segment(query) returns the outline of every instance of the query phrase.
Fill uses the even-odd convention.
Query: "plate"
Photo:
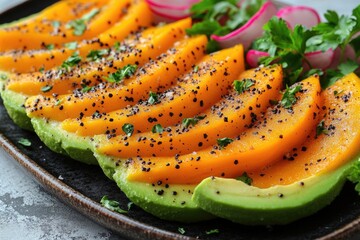
[[[115,183],[106,178],[99,167],[85,165],[58,154],[52,152],[44,146],[34,133],[22,130],[15,125],[9,118],[0,99],[0,145],[28,172],[50,193],[89,218],[124,237],[131,239],[192,239],[196,238],[205,239],[310,239],[319,238],[324,239],[343,238],[358,235],[360,230],[360,196],[353,190],[354,186],[350,182],[346,184],[339,197],[330,205],[316,214],[288,225],[284,226],[250,227],[240,225],[219,219],[193,224],[187,224],[165,221],[156,218],[133,205],[128,214],[117,214],[101,206],[99,202],[103,195],[108,195],[110,199],[115,199],[120,202],[121,207],[125,209],[129,201],[126,197],[118,188]],[[30,1],[16,7],[0,15],[0,23],[9,22],[36,12],[56,1]],[[24,147],[16,142],[22,137],[29,139],[32,143],[32,147]],[[219,229],[219,234],[205,234],[212,229]],[[183,235],[178,232],[179,226],[187,232]],[[62,180],[58,179],[61,174]]]

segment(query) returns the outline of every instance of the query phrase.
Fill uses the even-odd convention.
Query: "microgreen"
[[[296,85],[298,86],[293,86],[289,87],[287,86],[285,91],[283,94],[282,98],[280,102],[281,106],[287,109],[291,108],[296,102],[297,100],[295,94],[302,90],[302,86],[300,85]]]
[[[32,143],[31,143],[29,139],[24,138],[20,138],[18,141],[18,143],[24,146],[29,147],[30,147]]]
[[[243,182],[248,185],[251,185],[253,181],[253,179],[249,177],[247,173],[245,172],[240,176],[235,179]]]
[[[103,196],[101,200],[100,199],[100,203],[103,204],[101,205],[108,209],[122,214],[127,213],[128,211],[121,209],[119,205],[119,202],[118,202],[114,200],[110,200],[109,201],[108,196]]]
[[[183,127],[188,128],[190,125],[195,126],[198,122],[206,117],[207,116],[197,116],[193,118],[187,118],[183,119],[182,123]]]
[[[219,145],[220,149],[224,148],[235,140],[232,140],[234,139],[228,138],[224,137],[226,138],[217,139],[217,144]]]
[[[129,123],[125,123],[122,127],[123,132],[129,137],[132,136],[132,135],[134,131],[134,127],[133,125]]]
[[[240,94],[246,91],[247,90],[249,90],[251,86],[253,86],[255,83],[255,81],[251,79],[245,79],[241,81],[237,80],[236,79],[233,83],[234,89]]]
[[[164,130],[162,126],[160,125],[162,124],[157,124],[153,126],[152,129],[152,133],[163,133],[163,129]]]
[[[108,82],[117,83],[121,82],[123,79],[131,77],[135,73],[137,69],[137,65],[131,65],[129,64],[124,67],[120,69],[119,68],[116,72],[109,74],[109,76],[105,78]]]

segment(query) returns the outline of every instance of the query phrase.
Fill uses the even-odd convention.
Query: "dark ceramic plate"
[[[104,208],[98,203],[102,196],[107,195],[112,199],[118,200],[125,209],[129,200],[119,190],[116,185],[105,177],[99,167],[85,165],[74,161],[66,157],[53,153],[44,146],[34,133],[22,130],[13,124],[7,115],[1,100],[0,101],[0,145],[46,189],[61,200],[96,222],[118,233],[122,236],[132,239],[185,239],[198,237],[202,239],[285,239],[344,238],[355,234],[359,236],[360,217],[360,197],[354,192],[352,184],[346,184],[340,196],[331,205],[314,215],[286,226],[266,227],[248,227],[239,225],[220,219],[194,224],[186,224],[164,221],[154,217],[134,206],[126,215],[117,214]],[[28,2],[0,15],[0,23],[11,21],[23,17],[40,10],[54,1],[41,1],[36,0]],[[31,148],[22,147],[16,142],[22,137],[27,138],[33,143]],[[219,228],[219,234],[206,235],[206,231]],[[182,236],[178,231],[179,226],[187,232]],[[62,182],[57,178],[61,175],[63,179]]]

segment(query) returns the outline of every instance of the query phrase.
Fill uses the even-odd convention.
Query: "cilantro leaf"
[[[65,71],[70,71],[71,68],[75,66],[79,63],[81,62],[81,58],[77,52],[76,52],[72,54],[68,59],[64,61],[60,67],[60,69],[64,70]]]
[[[149,95],[148,102],[150,105],[153,105],[159,102],[159,99],[157,94],[153,92],[150,91]]]
[[[240,94],[250,89],[250,87],[254,85],[255,83],[255,81],[251,79],[247,79],[249,78],[242,80],[243,81],[236,80],[233,82],[234,88],[239,94]]]
[[[52,90],[53,86],[49,85],[45,85],[47,86],[43,86],[41,89],[41,91],[45,93],[46,92],[48,92]]]
[[[163,126],[162,128],[161,124],[157,124],[153,126],[152,129],[152,133],[161,133],[159,134],[163,133]]]
[[[81,92],[84,93],[86,93],[93,90],[95,88],[92,86],[88,86],[85,84],[80,85],[82,86]]]
[[[46,49],[51,50],[52,50],[56,47],[55,46],[54,44],[49,44],[45,45]]]
[[[247,173],[245,172],[240,176],[235,179],[243,182],[248,185],[251,185],[253,181],[253,179],[249,177]]]
[[[134,125],[133,125],[129,123],[125,123],[122,127],[123,132],[129,137],[132,136],[132,135],[134,131]]]
[[[108,196],[103,196],[101,200],[100,201],[101,205],[110,210],[123,214],[128,212],[128,211],[121,209],[119,205],[119,202],[118,202],[114,200],[110,200],[109,201]]]
[[[316,130],[316,137],[322,134],[326,134],[324,135],[328,134],[328,130],[326,129],[324,120],[321,120],[319,124],[317,125]]]
[[[105,78],[108,81],[114,83],[118,83],[122,81],[123,79],[128,78],[129,78],[134,75],[137,69],[137,65],[131,65],[129,64],[118,70],[116,72],[109,74],[109,76]]]
[[[101,11],[97,8],[93,9],[88,13],[84,15],[79,19],[76,19],[69,22],[66,26],[69,29],[73,29],[73,35],[77,36],[81,36],[85,31],[87,28],[87,27],[86,23],[90,21],[93,17],[99,13]]]
[[[109,54],[109,50],[107,49],[103,49],[99,50],[92,50],[88,53],[87,58],[87,60],[92,61],[96,61],[100,59],[104,56]]]
[[[198,122],[206,117],[207,116],[197,116],[193,118],[187,118],[183,119],[182,123],[183,127],[188,128],[190,125],[195,126]]]
[[[234,139],[228,138],[224,137],[226,138],[217,139],[217,144],[219,145],[220,149],[224,148],[235,140],[232,140]]]
[[[27,147],[29,147],[33,144],[30,142],[31,141],[25,138],[20,138],[18,142],[20,144]]]
[[[295,104],[297,100],[295,94],[302,90],[302,86],[300,85],[295,86],[289,87],[287,86],[285,91],[280,102],[281,106],[285,108],[285,109],[289,109],[290,108]]]

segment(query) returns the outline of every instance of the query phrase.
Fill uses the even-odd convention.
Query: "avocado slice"
[[[248,185],[241,181],[230,179],[210,177],[204,180],[196,187],[192,200],[200,207],[206,211],[217,216],[239,223],[246,225],[281,225],[289,223],[312,214],[316,212],[332,202],[339,193],[346,180],[346,171],[352,165],[348,164],[330,173],[311,177],[289,185],[280,185],[271,187],[266,189],[262,189]]]
[[[99,164],[107,176],[115,181],[119,187],[132,202],[147,212],[159,218],[166,220],[189,223],[192,222],[196,222],[215,218],[212,214],[208,213],[197,206],[191,199],[195,185],[166,185],[160,182],[155,184],[139,182],[127,181],[127,173],[126,160],[124,160],[113,158],[97,153],[94,154],[98,160]]]
[[[10,90],[4,89],[4,85],[5,85],[4,81],[0,81],[2,82],[1,90],[2,89],[1,93],[1,97],[3,101],[3,103],[8,113],[8,114],[15,124],[22,128],[26,130],[33,131],[33,128],[29,118],[26,113],[24,106],[27,96],[20,93],[17,93]]]
[[[31,119],[32,125],[36,133],[44,144],[53,151],[62,154],[69,156],[75,160],[88,164],[97,165],[97,161],[93,154],[93,145],[92,138],[88,137],[80,137],[73,133],[70,133],[64,130],[60,126],[60,122],[48,120],[41,118],[36,117]]]

